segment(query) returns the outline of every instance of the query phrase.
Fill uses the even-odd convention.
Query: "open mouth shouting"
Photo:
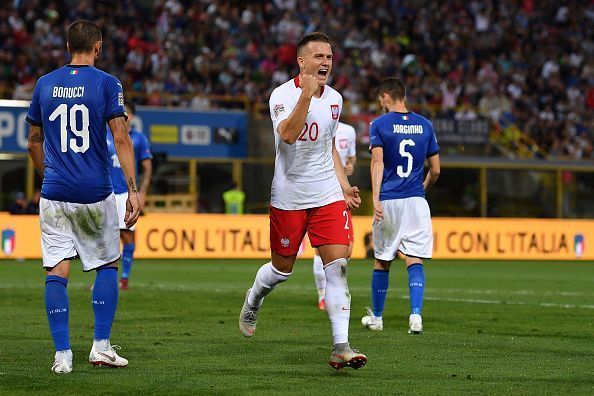
[[[330,68],[323,68],[319,69],[317,74],[318,78],[324,79],[328,77],[329,69]]]

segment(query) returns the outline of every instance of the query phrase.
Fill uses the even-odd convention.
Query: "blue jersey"
[[[432,123],[422,116],[411,112],[406,113],[390,112],[374,120],[370,127],[370,150],[376,147],[383,147],[384,172],[380,192],[380,200],[399,199],[413,197],[425,197],[423,186],[424,168],[425,159],[439,153],[439,149]]]
[[[106,121],[118,117],[127,117],[125,112],[122,86],[115,77],[91,66],[79,66],[67,65],[39,78],[37,82],[27,117],[30,124],[43,127],[44,139],[45,168],[41,194],[43,198],[59,201],[78,203],[92,203],[101,201],[111,194],[112,186],[109,174],[105,130]]]
[[[127,184],[116,152],[112,132],[107,128],[107,147],[109,159],[109,167],[114,193],[119,194],[128,192]],[[149,142],[146,136],[133,128],[129,133],[131,139],[133,144],[135,159],[137,163],[146,159],[152,159]]]

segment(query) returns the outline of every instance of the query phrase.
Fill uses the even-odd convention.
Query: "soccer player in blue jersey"
[[[438,179],[440,171],[439,149],[433,127],[430,121],[415,113],[408,111],[405,102],[405,86],[399,78],[390,77],[382,81],[376,91],[381,106],[387,113],[373,121],[370,127],[371,170],[374,216],[372,231],[376,258],[372,278],[372,309],[362,320],[363,325],[369,329],[379,331],[383,329],[383,321],[382,317],[389,281],[389,270],[392,262],[397,256],[405,260],[408,273],[411,312],[409,319],[409,334],[420,334],[423,330],[421,312],[425,280],[424,275],[423,260],[432,258],[433,238],[430,210],[424,194]],[[427,159],[429,166],[428,173],[424,179],[424,164]]]
[[[128,282],[131,271],[135,246],[135,226],[127,227],[124,220],[126,212],[126,204],[128,189],[126,181],[116,150],[112,133],[108,129],[107,134],[107,141],[108,155],[110,159],[110,174],[117,205],[119,220],[120,237],[123,244],[122,261],[122,273],[120,281],[120,288],[123,290],[128,290]],[[128,116],[127,123],[127,129],[134,147],[135,160],[140,163],[142,170],[142,180],[139,188],[140,210],[142,211],[149,188],[152,175],[152,156],[148,139],[144,134],[133,127],[131,122],[135,113],[135,106],[131,103],[126,103],[125,107]]]
[[[30,126],[28,149],[35,167],[43,180],[40,204],[40,219],[43,266],[46,271],[45,290],[45,305],[51,333],[56,351],[52,372],[69,374],[72,370],[72,352],[69,337],[69,304],[67,288],[71,259],[80,257],[84,271],[96,270],[96,275],[91,300],[94,313],[94,340],[89,357],[91,364],[123,368],[129,362],[117,354],[110,343],[110,332],[116,309],[118,297],[117,261],[120,257],[119,235],[116,203],[109,173],[109,161],[105,136],[105,123],[109,123],[128,189],[126,224],[129,228],[137,221],[140,207],[136,187],[133,147],[127,131],[122,86],[116,78],[94,67],[101,52],[102,38],[100,28],[91,21],[79,20],[68,26],[67,45],[73,60],[69,64],[41,77],[37,82],[27,117]]]

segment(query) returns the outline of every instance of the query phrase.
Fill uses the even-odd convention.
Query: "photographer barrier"
[[[515,259],[538,260],[572,260],[577,259],[594,260],[594,249],[589,248],[594,240],[594,220],[528,219],[434,218],[434,259]],[[167,259],[182,258],[217,258],[237,259],[250,258],[269,259],[269,230],[268,215],[167,214],[148,214],[141,217],[137,225],[135,257]],[[0,258],[15,259],[39,259],[41,255],[39,220],[37,216],[0,214],[1,250]],[[372,221],[371,217],[355,216],[353,220],[355,234],[353,258],[371,257],[371,231]],[[302,257],[311,258],[314,252],[306,238]],[[302,241],[289,241],[296,244]]]

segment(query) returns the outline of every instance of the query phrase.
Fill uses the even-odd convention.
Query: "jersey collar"
[[[298,74],[293,80],[296,88],[300,88],[300,79]],[[321,89],[320,96],[322,96],[325,88],[325,86],[322,86]]]

